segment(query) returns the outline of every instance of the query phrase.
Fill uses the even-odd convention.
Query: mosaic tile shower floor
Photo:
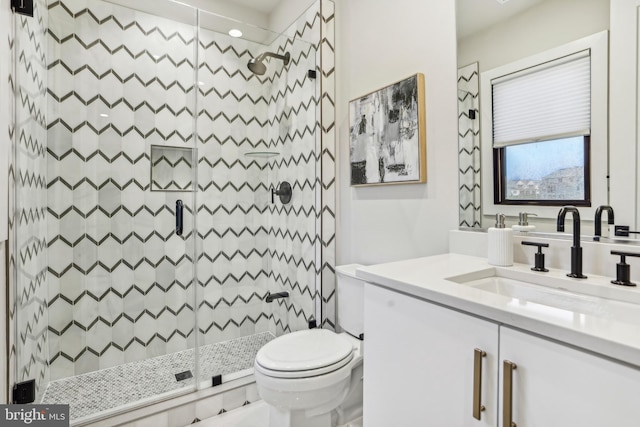
[[[49,384],[42,399],[43,404],[70,404],[70,418],[74,420],[165,393],[193,386],[196,378],[180,381],[176,380],[175,374],[190,370],[194,375],[194,349],[187,350],[145,360],[130,363],[77,376],[54,381]],[[199,354],[202,372],[201,378],[205,379],[215,375],[225,375],[251,368],[258,350],[265,344],[275,338],[271,333],[266,332],[228,341],[200,347]]]

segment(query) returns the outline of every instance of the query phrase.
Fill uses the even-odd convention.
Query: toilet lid
[[[343,337],[330,331],[321,329],[312,329],[290,333],[277,338],[264,345],[258,352],[256,356],[256,362],[261,366],[269,370],[289,372],[314,370],[335,364],[345,359],[353,353],[353,347],[349,341]]]

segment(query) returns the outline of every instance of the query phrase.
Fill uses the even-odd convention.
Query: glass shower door
[[[64,0],[49,5],[36,1],[36,12],[43,19],[17,21],[16,40],[18,112],[15,166],[16,178],[12,288],[17,302],[15,326],[16,382],[36,378],[39,402],[70,404],[73,421],[83,421],[193,390],[197,379],[210,386],[212,376],[223,382],[250,373],[256,351],[275,336],[307,327],[318,315],[320,257],[319,104],[319,82],[308,71],[316,71],[317,46],[300,37],[290,38],[253,28],[240,39],[231,38],[219,17],[201,12],[196,29],[196,10],[170,1],[163,10],[181,9],[165,18],[99,0],[76,2]],[[292,186],[292,201],[283,203],[271,193],[286,180]],[[314,12],[295,24],[315,32],[319,23]],[[248,60],[262,57],[266,73],[257,75],[247,67]],[[289,296],[268,302],[267,295],[286,291]],[[182,207],[182,234],[177,228]]]
[[[22,178],[16,183],[13,255],[17,262],[14,286],[17,292],[15,382],[36,379],[37,402],[70,404],[72,421],[78,421],[145,404],[154,399],[195,389],[195,295],[194,284],[195,238],[195,114],[196,10],[183,5],[171,6],[183,12],[168,19],[98,0],[75,2],[63,0],[55,3],[36,2],[36,18],[17,17],[16,42],[17,127],[15,169]],[[177,227],[181,212],[182,231]]]
[[[198,150],[198,191],[197,212],[198,244],[197,276],[201,387],[233,379],[251,373],[256,351],[277,335],[308,327],[308,321],[316,316],[315,307],[319,246],[316,236],[320,188],[316,185],[319,139],[316,114],[318,103],[319,84],[307,71],[316,69],[316,49],[313,44],[232,21],[224,21],[218,16],[200,12],[199,21],[197,146]],[[293,189],[291,201],[284,205],[272,193],[283,181],[288,181]],[[287,291],[288,297],[268,301],[267,295]],[[244,32],[241,38],[232,37],[226,33],[232,27]],[[251,70],[247,64],[253,59],[256,65]]]

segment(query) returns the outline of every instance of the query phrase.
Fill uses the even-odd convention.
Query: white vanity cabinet
[[[430,427],[499,426],[510,427],[504,418],[505,410],[511,408],[512,421],[519,427],[579,426],[590,427],[640,425],[640,370],[573,348],[522,332],[436,304],[377,286],[367,285],[365,289],[365,343],[364,423],[367,427],[412,426]],[[475,387],[475,348],[484,351],[487,355],[481,359],[481,375],[480,402],[485,408],[478,421],[473,415]]]
[[[500,327],[500,368],[505,360],[514,363],[517,367],[512,374],[512,400],[513,422],[520,427],[576,426],[585,427],[624,426],[640,425],[640,370],[576,349],[505,327]],[[504,405],[504,368],[500,375],[500,406]],[[502,419],[503,412],[500,408],[500,426],[505,425]]]
[[[497,407],[498,325],[402,294],[375,286],[365,285],[365,338],[364,425],[368,427],[397,427],[430,426],[439,427],[496,426]],[[472,417],[474,386],[474,368],[475,348],[484,351],[487,355],[480,359],[482,379],[480,394],[482,404],[486,409],[480,413],[480,422]]]

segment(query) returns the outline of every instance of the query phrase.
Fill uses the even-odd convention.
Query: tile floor
[[[269,427],[269,418],[268,405],[263,401],[259,401],[199,422],[185,427]],[[362,419],[359,419],[339,427],[363,427]]]
[[[183,351],[145,360],[129,363],[111,368],[54,381],[49,384],[42,399],[42,403],[52,404],[61,403],[70,404],[70,419],[74,420],[138,401],[195,385],[196,378],[177,381],[175,374],[190,370],[194,376],[194,348]],[[214,375],[225,375],[252,368],[256,353],[262,346],[274,338],[271,333],[266,332],[224,342],[200,347],[199,354],[202,370],[201,380],[204,380]]]

